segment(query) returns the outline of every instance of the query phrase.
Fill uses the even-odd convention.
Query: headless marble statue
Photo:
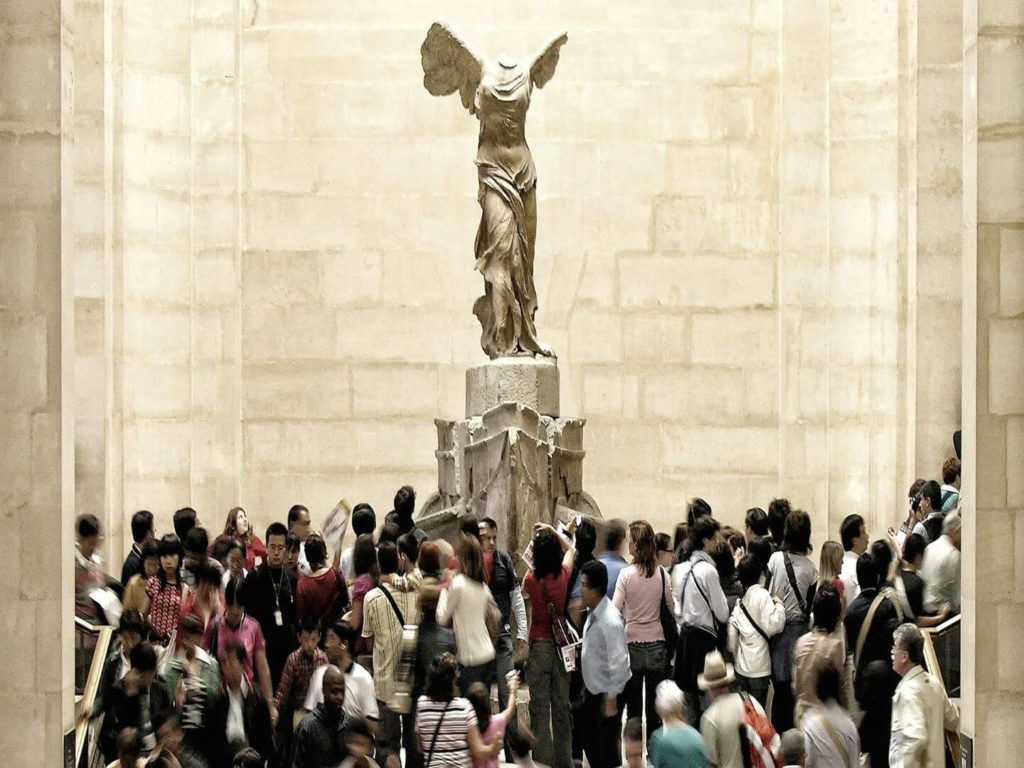
[[[535,325],[537,299],[533,273],[537,224],[535,164],[525,138],[525,122],[533,87],[543,87],[553,76],[561,48],[568,40],[567,33],[554,38],[533,60],[521,61],[503,55],[495,60],[483,60],[445,24],[433,23],[421,48],[425,87],[432,95],[443,96],[459,91],[463,106],[481,122],[476,162],[479,182],[478,200],[483,211],[475,242],[476,269],[485,277],[485,293],[475,301],[473,310],[482,325],[481,346],[490,358],[521,356],[554,356],[552,349],[538,340]]]

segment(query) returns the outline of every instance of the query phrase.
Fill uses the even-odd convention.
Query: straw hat
[[[735,679],[733,665],[726,663],[721,653],[716,650],[706,655],[703,674],[698,674],[698,688],[704,692],[710,689],[730,685]]]

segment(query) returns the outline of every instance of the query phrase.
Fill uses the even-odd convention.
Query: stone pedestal
[[[559,418],[558,370],[555,361],[514,358],[496,360],[467,370],[467,418],[460,420],[435,419],[438,432],[438,491],[430,497],[418,515],[419,525],[432,534],[454,541],[460,518],[467,514],[492,518],[498,523],[499,547],[509,552],[520,567],[519,555],[528,543],[534,523],[562,521],[577,513],[600,518],[598,505],[583,489],[583,430],[585,419]]]
[[[466,418],[482,416],[485,412],[507,402],[515,402],[532,409],[544,416],[559,417],[559,375],[555,359],[545,358],[516,357],[495,359],[485,364],[469,368],[466,373]]]

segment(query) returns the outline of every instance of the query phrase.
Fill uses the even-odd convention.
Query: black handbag
[[[674,614],[664,598],[664,588],[667,584],[667,576],[664,570],[658,566],[661,572],[663,584],[662,597],[660,601],[660,620],[666,646],[670,653],[676,648],[679,638],[679,633]]]

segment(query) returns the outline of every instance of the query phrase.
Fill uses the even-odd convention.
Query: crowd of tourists
[[[76,605],[79,616],[102,625],[116,615],[117,633],[92,708],[79,716],[94,720],[103,756],[112,766],[336,768],[532,765],[653,768],[793,766],[907,768],[944,765],[944,729],[956,729],[958,716],[941,683],[924,668],[924,629],[942,623],[960,610],[959,461],[950,458],[942,468],[943,480],[913,483],[903,525],[873,540],[862,516],[851,513],[813,558],[810,516],[781,498],[746,511],[741,528],[721,525],[706,501],[694,499],[674,533],[657,533],[647,521],[574,519],[536,526],[520,566],[498,547],[499,523],[466,514],[453,541],[429,537],[414,521],[415,491],[404,485],[383,520],[365,503],[351,510],[354,545],[332,553],[305,506],[296,505],[258,537],[241,507],[229,511],[223,531],[213,536],[190,507],[174,512],[172,532],[157,534],[152,513],[139,510],[130,521],[133,543],[118,580],[105,575],[97,554],[101,526],[91,514],[77,518]]]

